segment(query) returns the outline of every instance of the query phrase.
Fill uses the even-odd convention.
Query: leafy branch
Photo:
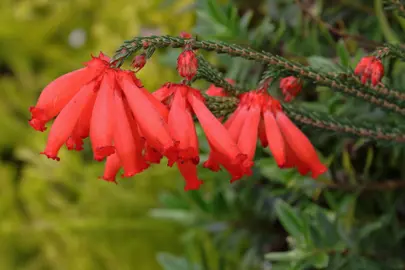
[[[208,51],[214,51],[219,54],[227,54],[231,56],[238,57],[263,63],[272,66],[272,68],[278,68],[290,72],[291,74],[329,87],[335,91],[361,99],[384,109],[405,115],[405,106],[404,102],[405,96],[394,90],[388,90],[381,88],[375,88],[363,84],[351,74],[348,75],[344,73],[332,74],[323,72],[301,64],[292,62],[282,57],[273,55],[267,52],[260,52],[237,45],[222,42],[189,40],[177,37],[167,36],[152,36],[148,37],[137,37],[124,43],[117,51],[112,60],[119,67],[125,59],[143,47],[166,48],[166,47],[179,48],[187,45],[194,49],[200,49]]]

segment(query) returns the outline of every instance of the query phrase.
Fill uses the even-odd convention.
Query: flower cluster
[[[362,58],[356,67],[354,71],[355,75],[361,76],[361,81],[364,85],[368,80],[371,80],[372,85],[377,85],[381,80],[384,75],[384,67],[381,61],[377,58],[373,56],[368,56]]]
[[[320,162],[315,150],[307,138],[290,120],[284,113],[279,102],[262,89],[244,93],[239,96],[239,105],[233,114],[222,124],[223,118],[216,118],[206,106],[206,101],[200,91],[184,83],[167,83],[153,93],[148,92],[133,72],[112,67],[108,57],[100,53],[99,57],[93,57],[83,68],[64,75],[51,82],[42,92],[36,105],[30,108],[31,115],[30,126],[39,131],[46,131],[45,125],[56,117],[49,132],[47,144],[42,154],[52,159],[59,160],[58,153],[64,143],[69,150],[83,150],[83,139],[90,138],[94,159],[98,161],[106,160],[104,173],[102,179],[114,182],[120,169],[123,169],[122,177],[131,177],[145,170],[153,163],[159,163],[163,157],[167,158],[169,167],[176,164],[186,183],[184,190],[197,190],[203,182],[197,175],[197,166],[200,162],[199,153],[199,144],[193,117],[196,117],[204,132],[210,147],[209,157],[202,166],[216,172],[222,167],[230,173],[232,182],[251,174],[258,137],[264,147],[269,147],[277,163],[280,168],[297,168],[302,175],[311,172],[314,179],[328,169]],[[186,47],[178,59],[178,70],[180,75],[190,81],[197,72],[198,62],[194,51]],[[288,78],[283,85],[283,92],[289,100],[299,92],[301,85],[295,78]],[[207,95],[226,96],[222,88],[212,86],[207,91]],[[146,58],[142,55],[134,60],[133,65],[138,71],[146,64]]]
[[[248,158],[247,160],[252,166],[256,148],[257,140],[259,138],[263,147],[268,146],[276,161],[280,168],[297,168],[301,175],[305,175],[311,172],[311,177],[316,178],[327,171],[327,167],[321,163],[314,148],[308,139],[293,123],[283,112],[280,102],[271,96],[262,89],[250,91],[239,96],[240,101],[238,106],[234,113],[227,119],[224,125],[228,130],[233,140],[237,142],[239,148]],[[211,155],[207,163],[215,163],[211,161]],[[225,93],[221,92],[217,95],[222,95]]]

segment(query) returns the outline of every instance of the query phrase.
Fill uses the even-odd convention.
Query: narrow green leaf
[[[288,232],[290,235],[297,239],[301,238],[303,237],[304,225],[302,219],[297,212],[286,203],[282,200],[278,200],[275,205],[275,207],[276,213],[279,219],[283,226]]]
[[[381,0],[374,0],[374,6],[376,14],[377,17],[380,25],[381,30],[384,36],[388,41],[390,43],[394,44],[398,44],[400,41],[398,37],[394,31],[392,30],[384,13],[383,6],[383,1]]]
[[[281,252],[274,252],[268,253],[265,255],[265,259],[273,261],[298,261],[303,259],[311,255],[312,254],[301,250],[291,250],[293,251]]]
[[[340,63],[345,67],[349,67],[350,63],[350,55],[348,51],[345,46],[345,42],[341,39],[337,44],[337,53],[340,59]]]

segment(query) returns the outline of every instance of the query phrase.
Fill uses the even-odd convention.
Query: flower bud
[[[198,60],[193,50],[184,50],[179,56],[177,62],[177,69],[180,76],[190,81],[196,74],[197,73],[198,65]]]
[[[294,97],[298,95],[302,88],[302,84],[300,80],[297,78],[293,76],[289,76],[289,77],[282,78],[280,81],[280,87],[285,98],[284,100],[285,102],[289,102],[294,99]]]

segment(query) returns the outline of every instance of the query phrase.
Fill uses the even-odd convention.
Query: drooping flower
[[[47,88],[46,93],[41,95],[35,110],[43,110],[48,118],[35,118],[34,114],[31,122],[44,124],[51,119],[50,114],[57,116],[50,130],[46,147],[42,154],[59,161],[58,152],[64,143],[71,150],[82,150],[83,139],[90,136],[91,143],[95,160],[100,161],[107,157],[106,167],[103,178],[109,181],[115,181],[115,176],[121,167],[124,169],[123,177],[130,177],[144,170],[150,166],[145,157],[145,149],[151,149],[161,156],[166,156],[171,164],[177,161],[177,142],[173,139],[167,123],[168,113],[167,108],[149,93],[135,76],[133,72],[126,71],[109,67],[109,58],[101,54],[98,58],[94,58],[87,64],[87,68],[101,70],[93,77],[94,72],[88,74],[92,75],[91,80],[82,78],[80,86],[77,80],[72,81],[73,87],[79,87],[69,100],[66,95],[61,94],[59,88]],[[55,104],[59,102],[60,94],[65,99],[64,104],[58,104],[60,112],[56,113]],[[59,86],[69,90],[69,82],[63,78],[63,83]],[[48,104],[44,101],[47,100],[54,104]]]
[[[253,162],[258,137],[263,147],[268,146],[274,157],[276,162],[280,168],[291,168],[296,167],[303,176],[310,172],[312,177],[316,178],[321,174],[327,171],[327,167],[321,163],[314,148],[308,139],[292,122],[284,113],[279,102],[263,90],[255,90],[243,94],[239,96],[240,101],[237,108],[224,124],[233,139],[236,140],[239,148],[248,158],[245,162]],[[211,164],[211,160],[216,158],[211,155],[207,162]]]
[[[62,110],[77,93],[78,93],[82,86],[92,81],[101,74],[108,68],[108,61],[106,56],[100,53],[99,57],[93,57],[90,61],[86,63],[84,68],[79,69],[66,74],[59,77],[46,86],[41,93],[36,105],[31,107],[30,106],[31,118],[28,123],[37,131],[45,131],[46,129],[45,124],[51,120],[62,111]]]
[[[199,121],[210,145],[211,153],[217,158],[213,161],[218,168],[221,165],[230,172],[233,181],[239,179],[244,175],[251,173],[250,167],[246,167],[244,161],[247,157],[241,153],[236,144],[232,139],[226,129],[207,108],[204,103],[204,99],[199,91],[183,84],[166,84],[152,94],[169,108],[168,123],[172,134],[175,139],[180,142],[179,147],[179,158],[178,167],[186,182],[185,190],[198,189],[202,182],[197,176],[196,166],[199,162],[199,157],[198,140],[192,116],[195,115]]]
[[[192,49],[186,48],[179,56],[177,60],[177,70],[180,76],[190,81],[197,74],[198,64],[198,60],[195,53]]]
[[[384,67],[381,61],[377,58],[373,56],[368,56],[362,58],[356,67],[354,71],[355,75],[361,76],[361,81],[364,85],[365,84],[367,80],[371,80],[372,85],[377,85],[381,80],[384,75]]]
[[[280,81],[280,89],[281,89],[284,96],[284,100],[285,102],[289,102],[291,101],[298,95],[302,88],[302,84],[301,81],[297,78],[293,76],[287,76],[289,77],[282,78]]]

